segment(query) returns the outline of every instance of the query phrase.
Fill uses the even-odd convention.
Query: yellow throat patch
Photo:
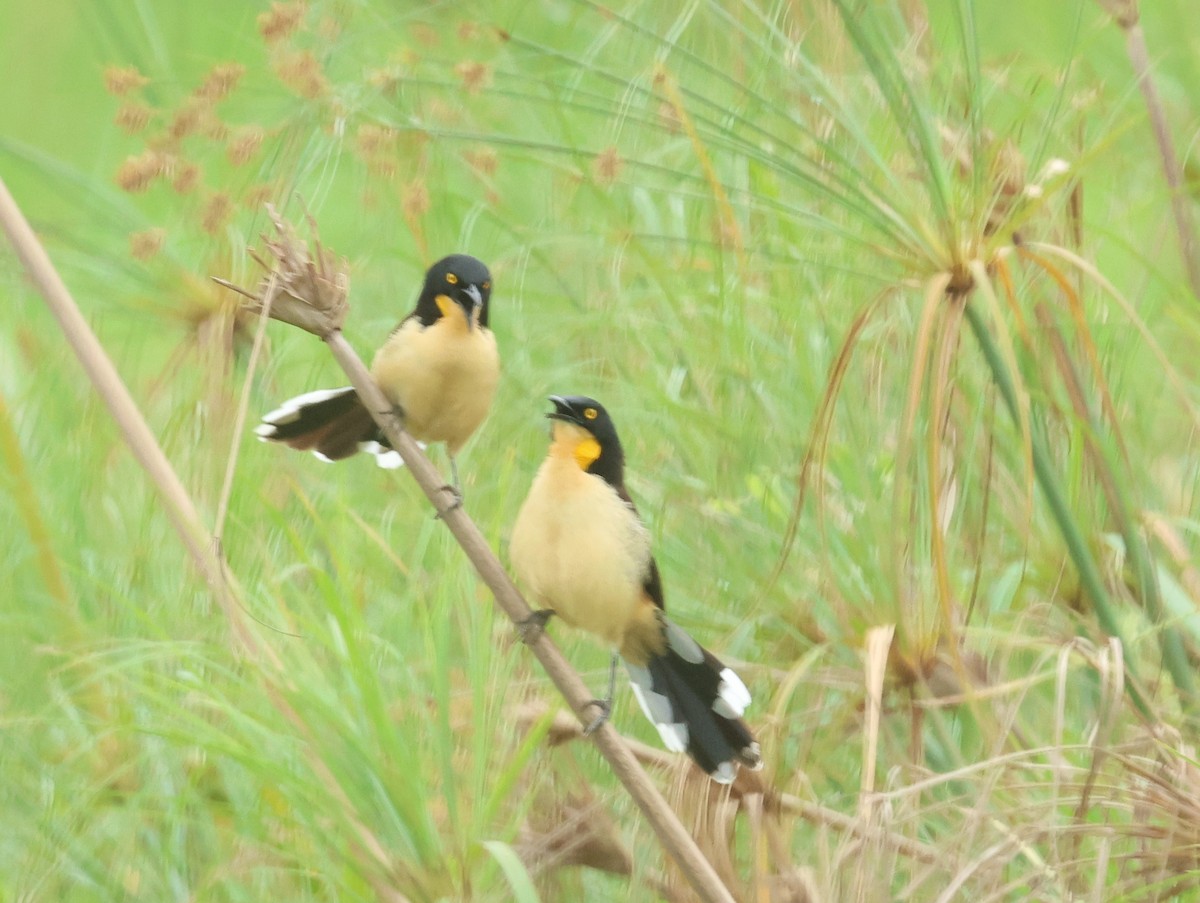
[[[441,294],[436,296],[435,301],[446,323],[457,331],[468,332],[474,325],[474,315],[469,314],[452,299],[447,295]]]
[[[601,453],[600,443],[593,437],[588,435],[579,439],[573,450],[573,455],[580,468],[586,471],[590,465],[598,459]]]
[[[600,443],[590,433],[576,425],[559,421],[555,421],[553,429],[553,442],[551,450],[552,455],[572,458],[580,469],[586,471],[590,465],[600,457],[601,451]]]

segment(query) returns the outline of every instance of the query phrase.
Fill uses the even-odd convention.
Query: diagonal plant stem
[[[416,482],[426,494],[505,614],[517,625],[532,613],[474,522],[461,506],[447,511],[455,497],[440,474],[391,413],[392,407],[370,376],[364,364],[338,330],[324,337],[324,341],[395,450],[400,454]],[[607,722],[592,733],[595,744],[650,823],[668,854],[673,858],[701,898],[707,901],[734,901],[713,868],[636,759],[618,732]],[[529,647],[573,711],[587,724],[595,716],[589,713],[596,697],[544,632]]]
[[[319,246],[315,266],[273,209],[268,210],[282,239],[269,245],[280,262],[266,284],[286,286],[287,296],[261,297],[218,279],[224,285],[256,300],[261,307],[273,300],[272,316],[316,334],[326,343],[367,409],[465,553],[479,575],[492,592],[497,604],[516,626],[522,624],[532,612],[464,507],[454,505],[456,496],[421,449],[401,425],[393,408],[340,331],[346,279],[326,269],[331,260]],[[733,903],[734,899],[711,864],[641,766],[620,734],[607,722],[591,734],[596,746],[649,822],[665,850],[702,900],[712,903]],[[528,645],[582,724],[591,723],[596,698],[549,637],[544,632]],[[310,287],[319,296],[323,287],[330,287],[337,310],[322,323],[327,299],[304,297]],[[297,307],[304,308],[301,323],[291,317]],[[299,266],[305,270],[297,279],[292,268]]]
[[[280,673],[283,665],[269,645],[260,643],[247,625],[237,601],[233,577],[221,562],[211,538],[186,490],[159,445],[106,353],[74,302],[49,257],[0,178],[0,223],[33,281],[43,295],[95,387],[115,419],[133,453],[153,481],[192,560],[208,582],[243,648],[251,654],[265,656]],[[647,817],[663,845],[702,900],[712,903],[731,903],[735,900],[614,728],[606,724],[593,733],[597,747]],[[357,356],[336,328],[322,336],[425,493],[441,511],[454,497],[414,441],[399,427],[389,405]],[[504,610],[517,623],[531,612],[476,527],[461,507],[444,513],[443,518]],[[544,633],[530,647],[581,720],[591,720],[587,713],[594,701],[586,685]],[[274,703],[301,729],[304,722],[273,684],[266,685]],[[356,820],[359,837],[373,856],[386,862],[387,856],[366,827]],[[312,764],[335,793],[342,789],[318,758]],[[405,899],[391,888],[381,888],[389,899]]]
[[[1191,291],[1200,300],[1200,248],[1191,214],[1191,201],[1185,189],[1183,171],[1174,147],[1165,111],[1151,72],[1150,57],[1140,19],[1137,0],[1098,0],[1099,5],[1112,16],[1125,35],[1127,53],[1151,122],[1169,192],[1180,250]]]
[[[134,455],[150,477],[164,502],[167,512],[195,565],[205,578],[227,618],[242,648],[252,654],[274,654],[260,643],[249,628],[238,605],[228,574],[216,553],[211,537],[185,488],[166,457],[108,356],[75,303],[49,257],[4,183],[0,178],[0,223],[32,280],[45,299],[91,381],[117,423]]]
[[[302,734],[308,732],[304,720],[286,698],[278,677],[286,673],[282,661],[271,645],[259,641],[247,623],[240,605],[241,589],[219,555],[215,543],[185,489],[107,355],[78,308],[46,252],[0,178],[0,225],[8,236],[23,265],[48,304],[96,390],[118,424],[129,447],[156,487],[170,518],[198,570],[202,573],[225,615],[242,652],[272,667],[263,684],[273,704]],[[309,748],[305,758],[340,805],[356,835],[351,847],[360,855],[387,867],[391,858],[378,840],[356,815],[345,793],[326,763]],[[403,894],[374,877],[368,876],[380,899],[392,903],[409,903]]]

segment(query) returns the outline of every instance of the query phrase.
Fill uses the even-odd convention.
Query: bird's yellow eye
[[[485,290],[490,290],[490,285],[491,287],[490,281],[486,281],[482,284],[482,288]]]
[[[589,407],[584,410],[584,415],[585,419],[590,420],[594,420],[598,417],[598,412],[596,408]]]
[[[458,283],[458,277],[453,273],[446,273],[446,280],[449,284],[454,285]]]

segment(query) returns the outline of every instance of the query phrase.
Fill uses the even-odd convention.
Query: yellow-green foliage
[[[742,900],[1183,899],[1195,891],[1200,795],[1192,666],[1198,651],[1197,316],[1158,150],[1118,27],[1099,4],[700,0],[686,4],[552,0],[428,6],[380,1],[254,4],[224,0],[203,4],[13,4],[0,31],[0,173],[34,223],[225,551],[256,634],[282,667],[243,654],[155,496],[14,260],[0,256],[5,314],[0,343],[0,898],[26,901],[671,899],[684,885],[587,743],[546,744],[558,701],[408,477],[356,459],[335,467],[234,433],[238,394],[249,379],[252,414],[341,377],[319,341],[273,323],[257,369],[247,367],[255,323],[209,275],[252,285],[266,200],[301,222],[306,209],[353,272],[347,335],[365,357],[412,304],[423,266],[444,253],[468,251],[490,264],[504,373],[496,409],[460,460],[469,512],[502,555],[510,522],[544,451],[547,393],[590,393],[614,414],[627,450],[630,488],[652,531],[671,614],[746,675],[774,794],[763,810],[698,799],[685,760],[664,756],[652,769]],[[1200,38],[1188,0],[1160,0],[1141,23],[1174,144],[1186,159],[1200,105]],[[599,690],[608,654],[556,625],[549,629]],[[625,692],[613,720],[629,736],[658,743]],[[225,521],[216,524],[230,455],[236,458]],[[870,673],[882,680],[881,708],[871,706]]]

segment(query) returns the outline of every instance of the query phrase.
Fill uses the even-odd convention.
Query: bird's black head
[[[463,254],[454,254],[439,260],[427,271],[423,288],[417,304],[416,313],[423,325],[430,326],[440,318],[463,312],[469,328],[488,325],[489,300],[492,286],[491,275],[486,265],[476,258]]]
[[[555,440],[571,443],[570,452],[581,468],[587,472],[600,476],[613,486],[623,487],[624,454],[614,423],[603,406],[592,398],[584,396],[550,396],[549,400],[554,404],[555,410],[547,414],[548,418],[566,423],[578,428],[571,436],[561,437],[556,433]]]

